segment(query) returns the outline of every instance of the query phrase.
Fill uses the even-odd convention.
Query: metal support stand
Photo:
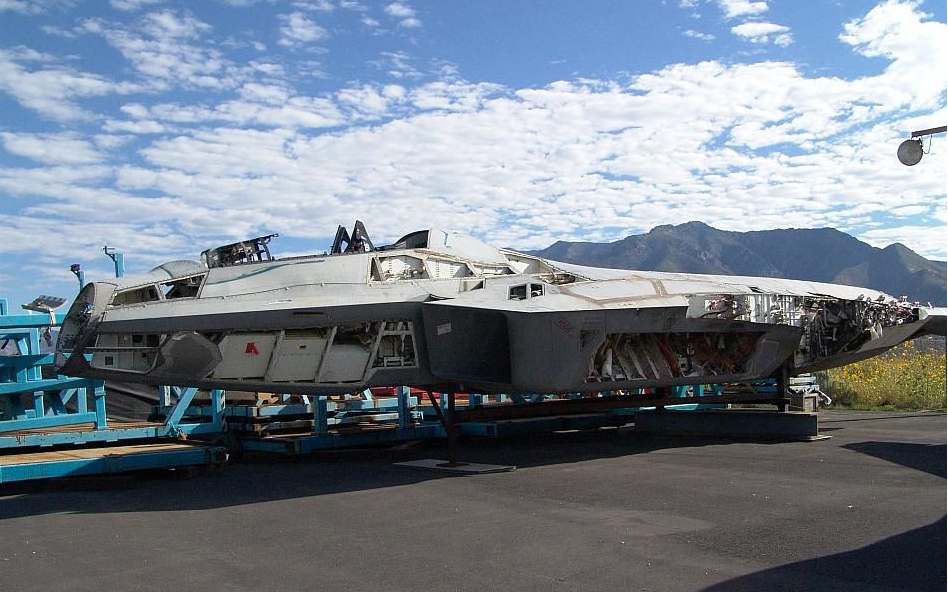
[[[444,427],[446,426],[445,414],[442,410],[440,400],[436,399],[433,394],[430,390],[425,392],[441,425]]]
[[[778,371],[776,378],[777,384],[777,394],[780,399],[777,403],[777,411],[783,413],[787,411],[787,399],[789,388],[789,366],[784,363]]]
[[[447,435],[448,461],[438,466],[445,467],[460,467],[468,464],[457,460],[457,447],[458,427],[456,421],[456,400],[455,393],[444,393],[443,395],[448,397],[447,404],[447,420],[444,425]]]
[[[314,425],[313,430],[315,435],[319,436],[323,436],[327,435],[329,430],[328,423],[328,397],[318,395],[314,397]]]
[[[672,387],[660,387],[655,389],[658,396],[663,399],[667,399],[672,397]],[[656,410],[665,410],[665,405],[656,405]]]
[[[401,386],[396,389],[398,403],[397,408],[398,416],[397,425],[398,429],[405,429],[412,426],[412,419],[410,409],[410,388],[407,386]]]

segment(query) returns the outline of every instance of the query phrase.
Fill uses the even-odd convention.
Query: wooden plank
[[[75,460],[84,460],[102,458],[113,456],[177,451],[201,447],[197,445],[171,442],[167,443],[129,445],[121,446],[114,446],[99,448],[80,448],[65,450],[54,450],[38,452],[7,454],[0,455],[0,465],[6,466]]]
[[[5,432],[0,435],[5,436],[21,436],[41,434],[68,433],[95,431],[95,423],[83,423],[81,424],[75,424],[42,428],[34,428],[10,432]],[[152,422],[121,421],[108,421],[107,425],[107,429],[131,429],[138,428],[159,427],[163,425],[162,423]]]

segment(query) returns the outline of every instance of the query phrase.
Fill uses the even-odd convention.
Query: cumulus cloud
[[[163,3],[166,0],[110,0],[110,5],[114,8],[121,11],[134,11],[146,6]]]
[[[767,11],[768,6],[767,2],[763,1],[733,0],[715,0],[723,12],[726,18],[731,19],[743,16],[757,15]]]
[[[287,15],[280,15],[279,19],[281,23],[279,44],[284,46],[293,47],[305,45],[328,38],[328,32],[322,27],[315,22],[308,18],[301,12],[297,11]]]
[[[897,240],[927,256],[944,257],[946,159],[929,157],[911,170],[899,164],[893,152],[907,132],[946,119],[944,86],[930,83],[947,71],[944,23],[928,21],[913,4],[888,2],[845,25],[840,40],[858,56],[878,58],[877,72],[852,79],[816,75],[788,61],[680,63],[626,78],[564,80],[528,88],[464,80],[449,64],[431,64],[400,50],[387,51],[378,59],[379,81],[350,81],[318,91],[296,83],[299,62],[264,59],[237,67],[219,55],[216,71],[200,65],[216,56],[196,41],[214,32],[181,12],[155,12],[127,26],[98,21],[87,30],[125,49],[135,40],[179,63],[170,45],[198,48],[195,76],[210,72],[228,84],[218,93],[137,94],[104,116],[94,135],[75,131],[44,134],[3,131],[2,150],[40,165],[0,168],[0,191],[19,206],[15,217],[0,211],[0,221],[10,238],[32,236],[41,256],[56,259],[83,248],[96,252],[104,238],[133,250],[137,266],[183,256],[234,239],[277,231],[299,251],[304,239],[320,252],[336,224],[360,216],[379,244],[424,225],[458,229],[503,246],[538,249],[558,240],[612,240],[662,224],[701,219],[728,230],[833,226],[880,245]],[[54,57],[20,48],[0,51],[0,88],[37,109],[39,100],[82,111],[82,99],[121,92],[116,82],[67,67]],[[157,81],[189,88],[185,65],[176,65]],[[790,31],[757,29],[755,35],[773,38]],[[144,58],[128,56],[129,62],[142,77]],[[880,229],[879,219],[893,220],[896,228]],[[427,69],[446,66],[435,80]],[[28,75],[44,73],[48,79],[29,81]],[[346,15],[355,23],[364,11]],[[7,240],[0,252],[16,249]]]
[[[422,23],[416,16],[416,12],[408,4],[401,2],[393,2],[384,7],[384,12],[388,15],[398,20],[401,27],[410,28],[420,27]]]
[[[714,34],[706,33],[694,30],[685,30],[682,34],[687,37],[698,39],[704,41],[713,41],[715,38]]]
[[[731,32],[735,35],[756,44],[772,44],[783,47],[790,45],[793,39],[790,28],[785,26],[767,22],[747,22],[732,27]]]
[[[105,157],[92,143],[71,132],[34,134],[26,133],[0,132],[0,138],[6,151],[12,154],[25,157],[46,164],[85,164],[101,162]]]
[[[295,7],[304,10],[318,12],[332,12],[336,8],[329,0],[296,0],[291,4]]]
[[[34,15],[42,13],[55,6],[68,4],[72,0],[0,0],[0,13],[5,12],[10,12],[28,15]]]
[[[80,30],[85,33],[101,36],[127,60],[141,77],[141,84],[156,90],[166,90],[177,86],[208,89],[230,88],[236,85],[237,68],[214,47],[197,44],[201,36],[212,27],[189,14],[168,10],[163,10],[145,15],[134,25],[111,22],[100,19],[87,19],[81,23]]]
[[[378,68],[386,70],[387,74],[392,77],[397,79],[406,78],[413,79],[420,78],[424,75],[413,65],[413,59],[405,52],[400,51],[396,52],[382,52],[380,60],[370,63]]]
[[[397,234],[416,223],[417,203],[423,203],[430,224],[445,220],[511,246],[542,247],[559,238],[609,239],[675,219],[707,219],[734,230],[795,226],[842,226],[859,235],[873,214],[915,205],[943,191],[938,171],[929,169],[924,183],[912,172],[916,194],[895,196],[909,174],[889,154],[898,134],[887,124],[853,136],[841,136],[852,124],[832,122],[847,115],[847,100],[863,100],[858,87],[839,81],[807,78],[791,65],[776,63],[729,65],[708,62],[698,65],[679,65],[636,78],[630,88],[610,81],[560,82],[538,89],[514,90],[499,86],[440,82],[409,88],[402,86],[351,88],[333,98],[343,111],[377,117],[410,107],[416,110],[376,126],[314,136],[286,130],[217,129],[156,141],[143,151],[153,172],[127,172],[122,179],[126,189],[157,191],[184,200],[246,199],[266,195],[280,196],[281,209],[267,220],[290,235],[311,236],[320,231],[301,221],[319,217],[340,219],[356,208],[374,227]],[[754,154],[750,144],[765,146],[777,143],[795,143],[800,154]],[[840,96],[815,117],[809,110],[828,94]],[[500,227],[495,220],[519,220],[513,227]],[[167,114],[183,115],[181,107],[167,108]],[[238,227],[253,224],[249,213]],[[775,97],[773,87],[786,90]]]
[[[945,236],[945,225],[935,226],[908,225],[883,229],[869,230],[860,234],[860,238],[871,245],[882,248],[897,242],[910,243],[909,247],[921,253],[930,253],[930,256],[944,260]],[[910,242],[905,239],[911,237]]]
[[[39,12],[38,7],[34,4],[25,0],[0,0],[0,12],[9,11],[24,14],[34,14]]]
[[[180,15],[171,10],[165,10],[147,14],[143,19],[142,31],[148,35],[158,40],[193,39],[199,37],[201,33],[211,29],[210,25],[199,20],[188,14]]]
[[[135,91],[136,85],[112,81],[104,76],[82,71],[57,63],[50,57],[25,48],[11,49],[0,49],[0,89],[16,100],[21,106],[34,111],[42,116],[56,120],[75,120],[92,118],[93,114],[80,106],[80,99]]]

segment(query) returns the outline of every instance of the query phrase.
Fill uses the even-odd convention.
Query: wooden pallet
[[[87,460],[138,454],[184,451],[194,449],[195,445],[185,443],[170,442],[164,443],[143,444],[89,448],[74,448],[36,452],[8,452],[0,455],[0,465],[4,466],[77,460]]]

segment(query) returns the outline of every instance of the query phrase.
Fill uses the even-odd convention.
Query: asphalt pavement
[[[946,586],[946,414],[937,413],[820,412],[821,432],[833,438],[816,442],[733,442],[717,439],[659,438],[635,434],[634,428],[492,440],[465,440],[460,447],[461,460],[518,466],[514,472],[463,476],[396,466],[388,452],[325,454],[299,461],[254,455],[208,475],[183,480],[164,473],[138,477],[130,488],[114,488],[108,478],[76,488],[64,483],[0,488],[0,591],[217,591],[221,590],[524,591],[943,591]],[[434,443],[412,453],[411,458],[444,457],[443,446]]]

